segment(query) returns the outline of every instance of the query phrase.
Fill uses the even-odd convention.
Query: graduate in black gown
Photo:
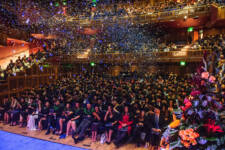
[[[105,114],[104,118],[105,126],[106,142],[108,144],[112,143],[111,142],[112,135],[115,130],[116,126],[115,128],[117,122],[115,112],[113,112],[112,107],[113,106],[109,105],[106,113]]]

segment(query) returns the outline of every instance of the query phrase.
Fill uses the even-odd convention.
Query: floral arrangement
[[[173,129],[178,127],[180,124],[180,120],[177,119],[171,123],[170,122],[170,126],[169,124],[170,128],[174,128]]]
[[[194,145],[193,146],[197,144],[196,138],[200,137],[198,136],[200,135],[196,132],[193,132],[195,131],[191,128],[185,130],[181,130],[179,131],[179,135],[181,138],[181,143],[187,148],[191,147],[190,146],[190,145]]]
[[[225,80],[224,79],[224,69],[222,76],[220,73],[220,78],[207,71],[207,64],[205,60],[205,54],[203,60],[205,66],[198,67],[197,73],[193,77],[193,82],[194,88],[191,92],[190,95],[185,98],[182,104],[178,107],[181,116],[179,120],[175,118],[173,122],[169,125],[165,131],[162,136],[161,143],[161,147],[165,149],[183,149],[187,149],[212,150],[221,149],[225,147],[225,112],[224,103],[221,102],[221,98],[225,95],[223,95],[224,91],[220,91],[223,87],[221,79]],[[216,87],[220,86],[219,90]]]

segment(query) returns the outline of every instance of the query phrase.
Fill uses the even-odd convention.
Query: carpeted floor
[[[87,150],[85,149],[79,148],[67,145],[60,144],[47,141],[37,139],[23,136],[7,132],[3,131],[0,131],[0,150]]]

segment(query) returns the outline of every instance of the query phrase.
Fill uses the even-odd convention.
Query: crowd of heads
[[[109,21],[104,21],[102,30],[103,32],[100,38],[96,35],[83,38],[77,37],[77,32],[75,28],[80,28],[68,23],[66,17],[62,15],[64,13],[61,7],[66,7],[68,16],[75,16],[79,18],[82,16],[93,18],[113,16],[122,16],[126,15],[130,16],[140,14],[146,14],[157,11],[166,11],[178,9],[182,10],[185,6],[194,6],[197,4],[206,4],[206,1],[200,1],[193,3],[186,1],[178,3],[176,2],[168,2],[157,4],[159,6],[151,6],[149,3],[141,2],[120,3],[119,1],[115,3],[106,3],[97,2],[94,10],[91,2],[83,1],[79,3],[70,1],[65,5],[61,3],[58,5],[50,1],[43,2],[33,2],[29,3],[29,0],[25,1],[11,3],[13,2],[10,1],[2,6],[3,13],[7,16],[12,16],[9,14],[17,14],[18,21],[12,17],[9,17],[9,21],[17,22],[17,24],[25,24],[24,28],[28,30],[36,30],[43,34],[49,34],[54,33],[66,39],[67,47],[64,49],[66,53],[72,53],[73,50],[83,50],[91,47],[90,44],[90,39],[95,39],[94,51],[103,52],[110,52],[117,51],[121,52],[136,51],[138,52],[143,51],[166,51],[176,50],[177,48],[176,44],[170,44],[164,43],[159,39],[166,34],[162,26],[158,24],[149,26],[144,24],[135,25],[126,19],[123,24],[117,23],[110,25],[104,25]],[[37,28],[32,29],[32,24],[37,24]],[[63,21],[61,23],[57,23],[58,19]],[[40,6],[45,5],[44,8]]]
[[[114,52],[125,52],[123,53],[130,52],[150,52],[158,50],[161,42],[160,37],[162,37],[166,31],[164,30],[164,26],[162,25],[155,24],[149,25],[151,24],[145,25],[133,25],[130,23],[126,23],[128,24],[114,24],[110,26],[106,27],[105,31],[101,33],[100,32],[100,36],[96,38],[96,43],[95,41],[94,50],[99,50],[97,51],[101,53]]]
[[[125,2],[127,3],[117,2],[110,3],[104,2],[97,2],[93,5],[92,1],[83,1],[77,2],[69,1],[65,4],[57,2],[48,1],[44,2],[31,2],[28,0],[22,0],[24,1],[17,2],[7,1],[2,3],[1,8],[2,14],[5,15],[3,18],[8,18],[9,23],[16,25],[22,24],[29,25],[36,24],[41,25],[39,24],[46,25],[55,24],[56,20],[53,21],[50,19],[55,17],[53,16],[72,16],[79,19],[88,19],[86,18],[95,19],[106,18],[115,16],[120,17],[126,17],[124,16],[131,17],[137,15],[147,15],[156,13],[160,12],[164,12],[178,10],[182,10],[186,8],[195,8],[195,6],[199,6],[212,3],[212,2],[216,2],[222,5],[223,1],[218,0],[212,1],[203,0],[199,1],[192,2],[194,1],[186,1],[178,2],[170,1],[161,3],[157,3],[153,5],[148,2]]]
[[[32,130],[46,130],[46,134],[50,134],[52,128],[54,134],[59,135],[59,138],[66,138],[71,135],[74,140],[75,144],[81,141],[87,136],[91,135],[92,142],[96,142],[98,135],[105,134],[106,136],[105,142],[109,144],[112,140],[117,147],[127,142],[131,142],[140,146],[149,142],[153,146],[159,146],[159,133],[164,131],[164,128],[173,120],[172,113],[174,109],[178,109],[183,103],[183,101],[189,94],[195,88],[191,76],[178,76],[174,74],[151,74],[147,73],[143,74],[134,73],[126,74],[122,74],[116,77],[110,76],[106,76],[102,74],[89,73],[85,72],[68,77],[63,78],[49,85],[42,85],[38,88],[25,91],[19,97],[13,96],[4,99],[0,109],[2,119],[7,123],[14,125],[26,126]],[[224,104],[225,96],[224,91],[225,89],[223,84],[222,90],[216,96],[221,104]],[[157,122],[158,126],[155,126],[155,117],[159,117]],[[32,119],[35,124],[31,125]],[[155,132],[150,132],[152,130]]]
[[[91,73],[85,72],[61,79],[50,85],[42,85],[36,89],[27,90],[18,97],[14,96],[9,98],[5,98],[3,104],[0,108],[1,116],[4,121],[13,125],[19,125],[34,129],[47,130],[46,134],[50,134],[51,128],[53,128],[53,133],[60,135],[60,138],[65,138],[71,134],[75,143],[84,139],[85,135],[90,135],[85,131],[91,130],[92,139],[93,143],[97,140],[96,136],[105,133],[107,143],[114,141],[115,145],[119,147],[126,141],[132,141],[139,146],[150,141],[151,145],[158,146],[160,141],[158,137],[163,130],[172,120],[172,111],[177,108],[190,93],[194,87],[191,76],[178,76],[174,74],[138,74],[120,75],[116,77]],[[225,88],[224,72],[225,63],[222,62],[224,53],[224,39],[223,35],[217,35],[203,38],[197,42],[205,48],[209,47],[213,50],[212,54],[208,56],[206,66],[210,67],[210,64],[215,66],[212,74],[216,75],[218,84],[218,90],[217,97],[219,103],[224,104]],[[53,53],[45,51],[31,56],[27,58],[20,58],[14,63],[10,63],[8,67],[8,71],[18,71],[17,69],[25,68],[29,67],[32,63],[43,61]],[[160,113],[161,118],[157,121],[159,125],[155,127],[155,121],[154,117]],[[35,123],[31,128],[30,121],[31,123],[33,118]],[[150,132],[150,128],[154,128],[154,132]]]
[[[212,49],[216,51],[218,50],[223,51],[224,51],[225,45],[225,35],[223,34],[219,34],[215,35],[208,35],[197,41],[195,42],[197,43],[194,43],[197,48],[204,49]]]
[[[56,132],[62,134],[69,134],[68,129],[60,127],[60,119],[64,118],[63,124],[71,123],[71,116],[76,115],[77,107],[78,104],[82,112],[76,126],[77,127],[73,134],[77,133],[79,138],[78,141],[82,139],[84,135],[79,135],[79,126],[87,117],[85,114],[86,108],[92,110],[88,119],[90,122],[86,128],[85,131],[90,127],[92,127],[97,121],[99,124],[97,128],[92,129],[98,133],[104,132],[107,128],[105,124],[109,123],[104,118],[108,111],[108,109],[112,109],[110,113],[113,113],[115,124],[112,129],[116,135],[121,133],[117,133],[120,125],[119,121],[124,121],[123,119],[125,109],[128,109],[129,119],[132,123],[128,126],[134,129],[138,126],[139,120],[139,116],[143,115],[144,122],[142,127],[150,127],[151,123],[152,115],[154,115],[155,109],[159,110],[162,118],[160,125],[162,127],[167,125],[171,121],[172,117],[168,109],[177,108],[184,98],[190,93],[192,86],[189,77],[182,77],[172,74],[161,75],[159,74],[147,74],[142,75],[134,74],[130,74],[129,76],[107,77],[97,74],[85,73],[74,75],[70,78],[64,78],[50,85],[44,85],[39,88],[26,91],[19,97],[4,98],[4,105],[1,106],[1,113],[8,115],[8,119],[4,118],[7,123],[11,123],[12,126],[22,121],[26,125],[27,116],[39,114],[36,119],[38,123],[43,117],[43,113],[47,113],[45,117],[51,116],[51,113],[44,111],[47,107],[56,114],[57,119],[53,120],[54,124],[51,124]],[[132,129],[130,134],[135,142],[139,141],[139,136],[135,138],[136,134]],[[143,129],[137,134],[145,133],[149,135],[145,137],[151,136],[148,129]],[[114,138],[116,146],[122,144],[118,139],[119,137],[115,136]],[[43,124],[38,126],[42,129],[46,129],[49,133],[48,127]],[[144,138],[142,142],[150,140],[148,138]],[[70,115],[64,115],[68,110]],[[124,138],[120,140],[125,141],[125,136]],[[19,116],[22,118],[22,120],[19,120]],[[98,117],[94,114],[97,113]],[[95,119],[99,117],[101,119]]]
[[[13,60],[10,60],[10,61],[6,68],[1,68],[1,65],[0,68],[0,79],[2,80],[6,80],[8,76],[16,76],[18,72],[19,73],[22,72],[29,68],[31,68],[34,64],[38,65],[42,63],[48,58],[52,56],[53,56],[53,51],[54,53],[53,49],[51,49],[52,51],[48,50],[47,51],[45,47],[43,51],[40,51],[40,49],[37,53],[33,54],[31,54],[28,56],[25,55],[22,57],[19,56],[15,61],[14,63]]]
[[[213,72],[216,74],[219,74],[219,71],[223,70],[224,71],[223,67],[223,63],[221,64],[220,62],[223,58],[224,60],[225,52],[225,38],[224,34],[218,34],[214,35],[210,35],[206,36],[203,38],[199,40],[192,44],[195,49],[201,49],[203,50],[208,49],[212,50],[213,54],[208,57],[207,61],[212,63],[210,64],[214,66],[219,66],[218,68],[216,67],[212,67],[214,68]]]
[[[13,96],[4,98],[3,103],[0,107],[0,118],[11,125],[15,125],[26,126],[30,129],[46,130],[49,135],[52,128],[54,134],[59,134],[61,139],[72,134],[75,144],[84,139],[85,135],[90,134],[86,130],[91,129],[92,141],[95,142],[97,135],[105,133],[107,143],[114,141],[115,145],[119,147],[126,141],[133,141],[139,146],[144,143],[149,142],[154,146],[159,146],[159,136],[162,131],[172,120],[172,110],[177,108],[190,93],[194,87],[189,76],[178,76],[174,74],[131,74],[127,76],[120,75],[119,77],[106,76],[98,74],[84,72],[79,74],[75,74],[71,77],[66,77],[57,81],[49,85],[42,85],[36,89],[27,90],[19,96]],[[164,34],[162,28],[153,26],[148,31],[149,35],[145,32],[149,25],[132,25],[128,23],[125,25],[115,24],[106,28],[105,32],[99,37],[90,37],[96,39],[93,47],[93,51],[100,52],[112,52],[112,50],[121,52],[136,51],[158,51],[161,42],[159,38]],[[64,48],[59,51],[53,49],[49,51],[45,49],[43,52],[39,52],[34,55],[27,57],[18,58],[15,62],[11,61],[5,70],[0,69],[1,79],[6,79],[7,76],[14,76],[19,72],[31,67],[32,65],[41,63],[53,55],[61,55],[57,52],[65,51],[68,55],[72,47],[76,49],[85,49],[91,41],[85,42],[89,37],[76,37],[81,40],[74,42],[73,38],[64,41]],[[207,36],[199,41],[194,45],[203,49],[212,49],[213,52],[206,61],[211,62],[211,66],[215,66],[212,72],[219,80],[219,88],[220,92],[217,96],[220,98],[219,103],[224,104],[225,77],[224,79],[225,64],[221,62],[225,55],[225,40],[224,35]],[[120,4],[107,8],[102,5],[102,9],[87,9],[89,14],[94,16],[132,15],[135,13],[143,14],[151,12],[172,10],[177,8],[181,9],[189,4],[187,3],[182,3],[178,5],[172,2],[170,3],[165,3],[157,7],[153,7],[149,5],[143,6],[126,7],[126,5]],[[172,44],[170,45],[161,45],[165,51],[176,49],[176,45]],[[86,16],[87,11],[82,11]],[[33,118],[35,124],[31,124]],[[207,2],[200,1],[198,4]],[[72,31],[70,35],[74,37]]]

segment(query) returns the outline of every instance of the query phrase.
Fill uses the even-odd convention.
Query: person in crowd
[[[38,118],[38,114],[37,116],[38,111],[38,107],[41,105],[40,102],[39,100],[39,103],[36,99],[32,99],[34,98],[30,96],[29,100],[28,101],[28,115],[27,124],[27,128],[30,130],[35,130],[37,129],[36,125],[36,121]]]
[[[160,115],[160,109],[158,108],[154,108],[154,115],[151,116],[151,134],[150,132],[151,136],[150,135],[151,148],[149,148],[153,150],[155,149],[159,149],[160,139],[160,135],[162,131],[161,128],[163,127],[161,126],[163,122],[162,119],[163,119]]]
[[[3,120],[5,124],[9,123],[10,121],[10,112],[9,114],[11,103],[9,99],[5,97],[3,100],[3,103],[2,110],[4,117],[3,115]]]
[[[130,113],[129,112],[129,108],[130,107],[126,106],[124,107],[124,111],[122,115],[120,120],[118,122],[119,124],[116,138],[114,144],[117,146],[115,147],[119,147],[123,144],[121,143],[124,143],[125,137],[126,139],[128,135],[130,135],[132,127],[131,129],[131,126],[133,122],[131,117],[132,117]]]
[[[48,118],[48,125],[46,135],[50,134],[50,130],[52,127],[53,131],[53,135],[54,134],[58,131],[59,131],[59,119],[62,113],[61,114],[62,110],[62,107],[60,105],[60,101],[58,100],[56,100],[54,105],[53,108],[50,109],[50,112]]]
[[[113,112],[112,107],[113,106],[109,105],[104,117],[105,126],[106,130],[105,135],[106,133],[106,143],[109,144],[111,143],[112,135],[116,128],[115,125],[116,127],[117,122],[115,112]]]
[[[43,105],[39,111],[40,112],[39,115],[38,129],[41,130],[44,128],[47,128],[47,119],[50,112],[50,104],[47,100],[44,105],[44,107]]]
[[[17,125],[19,118],[19,110],[21,107],[20,102],[19,104],[18,100],[14,97],[13,96],[11,105],[10,114],[11,121],[10,125],[13,126]]]
[[[146,131],[147,133],[146,129],[146,125],[147,119],[146,120],[145,110],[142,109],[138,115],[138,116],[134,121],[134,128],[132,132],[133,133],[132,136],[133,137],[135,142],[137,145],[137,147],[140,147],[145,141]]]
[[[73,135],[74,143],[76,144],[80,141],[84,139],[85,133],[85,132],[90,126],[93,120],[93,114],[94,110],[89,102],[88,104],[87,102],[86,106],[83,111],[83,114],[82,118],[83,118],[75,133],[74,137]]]
[[[75,134],[77,126],[80,124],[82,115],[82,109],[80,108],[80,104],[81,103],[77,102],[75,104],[75,109],[73,111],[72,118],[68,121],[67,126],[66,133],[66,137],[68,136],[71,128],[72,128],[72,132],[73,130],[72,134],[72,136],[74,132]]]
[[[70,119],[72,118],[72,113],[73,115],[72,109],[69,103],[67,103],[65,108],[64,109],[62,113],[62,115],[59,120],[59,126],[60,128],[58,133],[57,134],[61,135],[64,131],[65,133],[65,129],[63,132],[63,127],[65,127],[65,126]]]
[[[92,142],[96,142],[97,134],[102,123],[102,113],[99,109],[98,105],[97,104],[94,108],[93,116],[92,127],[91,126],[92,134]]]
[[[19,104],[20,110],[20,120],[19,118],[20,127],[26,126],[26,124],[28,113],[28,105],[24,98],[22,97],[20,101],[20,106]]]
[[[0,104],[0,120],[2,120],[6,123],[8,123],[8,119],[9,121],[8,117],[9,118],[7,113],[5,112],[9,112],[8,111],[10,107],[10,104],[8,100],[9,99],[5,97],[3,100],[2,104],[3,103],[2,107]]]

